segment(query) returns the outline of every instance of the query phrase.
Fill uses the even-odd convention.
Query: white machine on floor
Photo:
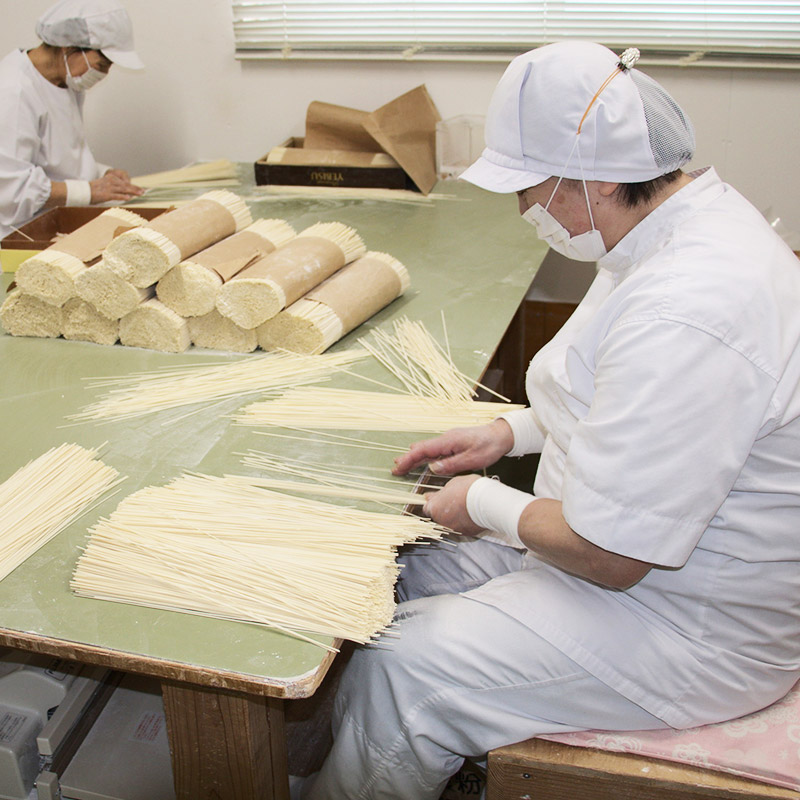
[[[158,682],[137,676],[123,674],[40,655],[0,649],[0,800],[171,800],[175,798],[163,707]]]

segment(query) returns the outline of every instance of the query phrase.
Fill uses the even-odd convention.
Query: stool
[[[675,730],[620,732],[587,731],[536,738],[492,750],[488,755],[487,800],[746,800],[800,800],[800,682],[785,697],[765,709],[732,721],[680,731]],[[770,781],[791,786],[787,789]]]
[[[800,800],[800,793],[787,789],[720,772],[628,753],[609,752],[534,738],[523,742],[495,749],[489,752],[486,800]]]

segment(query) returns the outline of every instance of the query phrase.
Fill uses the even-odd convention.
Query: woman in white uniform
[[[113,63],[134,70],[144,66],[133,48],[132,28],[128,14],[117,0],[60,0],[37,21],[36,32],[43,43],[29,51],[14,50],[0,62],[0,194],[0,239],[44,209],[56,206],[82,206],[110,201],[123,202],[143,193],[142,189],[133,185],[127,173],[96,162],[85,139],[83,124],[84,92],[105,77]]]
[[[541,47],[514,60],[499,83],[489,107],[484,154],[462,177],[493,192],[517,192],[521,214],[553,248],[573,258],[597,262],[598,274],[582,303],[558,335],[532,360],[526,380],[531,408],[505,415],[488,426],[458,430],[417,444],[396,461],[396,474],[427,462],[434,472],[448,475],[486,468],[503,456],[542,453],[532,494],[482,476],[460,474],[427,498],[426,511],[434,520],[462,533],[455,545],[419,547],[403,553],[396,638],[357,650],[344,675],[334,708],[334,748],[305,795],[311,800],[434,800],[465,757],[482,758],[489,749],[539,734],[585,729],[628,730],[694,726],[733,718],[771,704],[785,694],[800,676],[800,264],[755,208],[710,169],[689,175],[681,170],[695,149],[691,124],[665,90],[631,65],[637,53],[617,56],[598,44],[567,42]]]

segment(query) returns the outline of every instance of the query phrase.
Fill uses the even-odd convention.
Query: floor
[[[441,797],[440,800],[479,800],[485,787],[485,776],[479,768],[467,762],[458,773],[452,777]]]

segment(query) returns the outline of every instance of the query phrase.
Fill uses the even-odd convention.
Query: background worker
[[[114,63],[129,69],[140,69],[144,66],[134,50],[131,21],[126,11],[117,0],[60,0],[43,15],[36,24],[36,32],[43,43],[29,51],[13,50],[0,63],[0,239],[44,209],[56,206],[83,206],[110,201],[123,202],[142,194],[143,190],[133,185],[126,172],[97,163],[85,139],[83,123],[84,92],[105,78]]]
[[[333,749],[305,796],[310,800],[435,800],[465,757],[481,759],[490,749],[539,734],[585,729],[626,730],[692,727],[751,713],[781,698],[800,677],[800,275],[797,259],[754,207],[710,169],[689,175],[681,170],[695,151],[691,124],[666,90],[601,45],[564,41],[515,58],[498,84],[488,110],[484,154],[462,177],[493,192],[518,193],[519,210],[555,250],[573,258],[597,262],[598,275],[578,308],[554,339],[534,357],[526,377],[530,406],[483,427],[460,429],[415,445],[395,463],[398,475],[426,462],[440,475],[480,470],[504,456],[541,452],[533,493],[522,492],[485,477],[460,475],[429,496],[424,510],[435,520],[463,534],[452,543],[414,547],[403,553],[395,636],[357,650],[345,671],[335,703]]]

